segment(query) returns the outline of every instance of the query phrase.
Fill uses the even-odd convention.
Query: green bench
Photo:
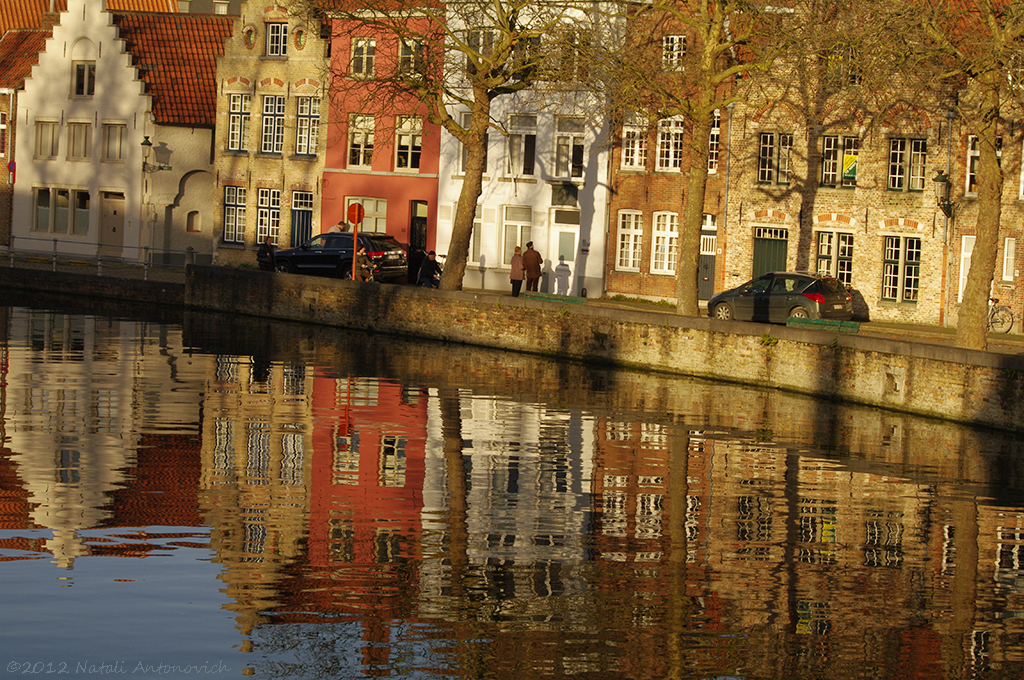
[[[800,328],[820,330],[845,333],[859,333],[859,322],[822,319],[812,319],[790,318],[787,322],[787,326],[796,328]]]
[[[523,292],[523,297],[531,299],[535,299],[574,304],[585,304],[587,298],[536,292]]]

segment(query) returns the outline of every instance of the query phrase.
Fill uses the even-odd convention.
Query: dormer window
[[[77,61],[73,63],[73,77],[72,90],[73,96],[80,97],[90,97],[94,95],[95,85],[95,77],[96,65],[94,61]]]
[[[266,56],[279,57],[287,56],[288,27],[288,23],[268,23],[266,26]]]

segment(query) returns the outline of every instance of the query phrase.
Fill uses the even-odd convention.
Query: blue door
[[[291,215],[291,222],[292,226],[290,247],[297,247],[306,242],[311,238],[312,220],[312,210],[293,209]]]

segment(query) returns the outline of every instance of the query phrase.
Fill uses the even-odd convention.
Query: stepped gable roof
[[[132,54],[141,79],[146,83],[147,92],[153,96],[153,115],[158,123],[213,127],[216,116],[216,60],[224,51],[224,42],[232,32],[233,18],[229,16],[174,13],[132,13],[114,13],[120,36],[126,43],[126,50]]]
[[[45,42],[52,33],[51,29],[15,29],[5,32],[0,39],[0,87],[7,88],[17,88],[21,86],[26,78],[30,76],[32,67],[38,62],[38,56],[45,46]]]

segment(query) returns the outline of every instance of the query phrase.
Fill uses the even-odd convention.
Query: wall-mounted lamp
[[[173,167],[166,165],[155,165],[148,162],[152,152],[153,144],[149,137],[145,135],[143,140],[141,143],[143,155],[143,172],[152,172],[164,170],[171,170]]]
[[[949,200],[951,185],[949,177],[946,173],[940,170],[933,179],[935,194],[937,205],[947,218],[952,218],[954,210],[956,204]]]

